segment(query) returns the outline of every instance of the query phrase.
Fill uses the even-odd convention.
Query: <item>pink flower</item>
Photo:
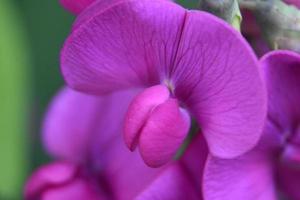
[[[133,88],[138,88],[144,90],[134,98],[128,110],[125,122],[124,138],[128,147],[133,150],[138,146],[144,160],[149,166],[156,167],[164,164],[172,158],[186,136],[188,132],[191,117],[197,121],[208,143],[209,148],[213,155],[224,158],[230,158],[235,157],[246,152],[255,146],[260,137],[266,113],[265,91],[263,83],[258,67],[258,61],[251,49],[241,35],[223,21],[207,13],[199,11],[189,11],[171,2],[162,0],[126,0],[110,6],[100,7],[95,3],[84,11],[76,21],[71,34],[68,38],[61,53],[61,64],[63,75],[69,86],[86,93],[101,95],[116,91]]]
[[[52,104],[46,117],[44,128],[44,141],[46,148],[57,160],[63,160],[40,167],[29,179],[25,188],[25,200],[42,200],[89,199],[93,200],[112,199],[122,200],[159,198],[168,200],[188,198],[189,199],[201,199],[201,180],[203,168],[207,153],[207,149],[201,136],[194,141],[181,159],[170,163],[164,167],[157,169],[150,168],[144,164],[138,153],[132,153],[126,149],[121,136],[121,123],[128,104],[137,91],[125,91],[112,94],[102,97],[95,97],[82,94],[66,88],[61,91]]]
[[[278,190],[290,199],[295,200],[300,199],[299,187],[300,183],[300,125],[299,121],[300,117],[300,55],[289,51],[274,51],[264,56],[260,61],[263,68],[268,90],[268,118],[264,130],[264,134],[258,145],[255,149],[248,153],[235,159],[227,160],[209,156],[205,169],[204,180],[204,195],[205,199],[214,200],[230,200],[234,199],[253,200],[275,200],[277,195]]]

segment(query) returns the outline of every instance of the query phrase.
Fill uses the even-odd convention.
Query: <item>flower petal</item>
[[[177,54],[177,58],[172,73],[175,95],[188,107],[190,112],[195,116],[207,140],[210,151],[213,155],[224,158],[231,158],[244,153],[254,147],[258,141],[261,135],[266,115],[266,94],[257,59],[250,47],[238,32],[233,29],[230,25],[214,16],[204,12],[190,11],[187,15],[180,46]]]
[[[277,129],[269,121],[266,125],[263,136],[256,147],[248,153],[233,159],[222,159],[209,155],[206,164],[204,171],[203,186],[204,199],[215,200],[230,200],[234,199],[253,200],[276,200],[276,181],[274,176],[275,172],[274,167],[274,156],[278,152],[278,148],[280,148],[280,136]]]
[[[25,186],[25,198],[28,199],[36,199],[36,197],[35,196],[40,194],[42,190],[43,190],[50,185],[59,184],[65,183],[66,182],[72,179],[77,170],[75,166],[69,163],[62,162],[59,162],[51,164],[42,167],[37,170],[30,178],[27,182]]]
[[[125,121],[124,134],[125,142],[129,149],[133,151],[137,145],[140,134],[141,131],[152,111],[155,107],[164,102],[169,98],[170,94],[168,88],[162,85],[156,85],[158,86],[153,86],[145,90],[134,98],[129,107],[126,116]]]
[[[54,100],[50,107],[44,124],[43,139],[47,150],[53,155],[57,157],[81,163],[90,160],[98,160],[106,155],[99,157],[99,153],[104,151],[116,137],[121,137],[122,122],[129,104],[133,97],[138,92],[134,91],[124,91],[100,97],[89,96],[72,90],[68,88],[64,88]]]
[[[296,123],[300,117],[300,108],[299,104],[300,100],[300,55],[295,53],[291,51],[286,51],[282,50],[280,51],[274,51],[267,54],[262,58],[260,62],[263,67],[266,83],[268,91],[268,116],[277,127],[283,133],[287,131],[294,132],[297,127]]]
[[[157,106],[152,112],[150,116],[147,120],[140,135],[139,148],[142,156],[144,160],[149,166],[153,167],[157,167],[161,166],[171,160],[176,153],[188,133],[190,126],[190,118],[187,112],[179,108],[178,101],[175,99],[169,99],[162,104]]]
[[[65,44],[61,54],[61,68],[66,81],[72,87],[79,90],[92,93],[103,93],[131,87],[144,87],[159,84],[163,78],[160,74],[168,69],[173,62],[180,36],[185,16],[185,10],[179,6],[171,2],[163,0],[143,0],[139,1],[124,1],[96,14],[85,23],[80,25],[77,29],[72,32]]]
[[[38,199],[43,200],[49,200],[80,199],[101,200],[105,198],[101,192],[101,188],[98,188],[96,192],[91,184],[85,179],[80,176],[79,168],[75,165],[65,162],[57,162],[43,166],[36,171],[30,178],[26,184],[25,189],[25,199],[28,200]]]
[[[73,13],[76,14],[78,14],[88,6],[96,0],[60,0],[60,2],[66,10],[68,10]]]
[[[204,181],[203,190],[205,199],[214,200],[230,200],[234,199],[253,200],[276,200],[275,184],[273,183],[272,170],[272,166],[265,160],[260,158],[256,155],[251,155],[250,156],[251,152],[238,158],[234,159],[222,159],[211,156],[209,156],[207,161],[206,168],[204,174]]]
[[[288,199],[296,199],[294,200],[300,199],[300,193],[299,189],[300,181],[300,168],[295,165],[296,166],[288,166],[284,164],[283,164],[281,165],[280,165],[278,170],[279,174],[279,180],[278,178],[279,183],[279,187],[284,194],[286,196],[290,198]]]

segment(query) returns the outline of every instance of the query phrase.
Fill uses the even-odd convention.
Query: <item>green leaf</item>
[[[22,191],[22,187],[28,167],[28,161],[26,145],[28,135],[26,124],[27,124],[26,119],[28,119],[28,99],[30,96],[28,84],[28,76],[30,68],[28,56],[27,40],[26,40],[24,28],[19,14],[10,0],[2,0],[0,8],[0,90],[1,94],[0,99],[0,156],[1,160],[0,169],[0,199],[20,199],[20,195]]]

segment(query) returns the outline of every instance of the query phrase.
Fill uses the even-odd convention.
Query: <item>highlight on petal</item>
[[[101,159],[105,159],[105,155],[99,156],[117,137],[121,137],[122,129],[122,123],[124,119],[126,111],[130,102],[138,91],[132,90],[118,92],[104,96],[99,97],[87,95],[64,87],[59,93],[53,101],[46,115],[43,130],[43,142],[48,152],[57,158],[69,160],[78,163],[83,163],[91,159],[95,162],[96,160],[102,163]]]
[[[92,3],[96,0],[60,0],[60,2],[66,10],[67,10],[73,13],[74,14],[78,14]]]
[[[80,162],[84,161],[88,150],[87,147],[92,133],[90,133],[93,126],[95,116],[97,116],[97,108],[99,103],[99,99],[72,90],[68,88],[63,88],[53,101],[46,116],[43,129],[43,141],[45,146],[49,153],[57,157]]]
[[[286,131],[287,128],[291,128],[291,125],[298,121],[300,114],[300,109],[299,105],[300,99],[300,91],[299,87],[300,83],[300,55],[291,51],[281,50],[277,50],[279,51],[274,51],[267,54],[262,58],[260,62],[262,66],[268,91],[268,114],[272,119],[273,123],[275,123],[281,131]]]
[[[90,14],[92,17],[72,31],[64,45],[61,55],[61,68],[65,79],[69,86],[76,89],[84,92],[101,94],[122,89],[136,87],[146,87],[159,84],[165,77],[159,73],[165,72],[173,64],[173,60],[180,37],[181,32],[181,28],[185,18],[185,10],[180,6],[168,1],[162,0],[142,0],[140,1],[124,1],[96,14]]]
[[[222,20],[208,13],[196,11],[189,11],[186,20],[174,67],[171,74],[175,90],[175,96],[188,107],[188,109],[197,120],[206,139],[211,153],[217,157],[228,158],[232,158],[242,154],[253,148],[257,143],[262,133],[263,128],[266,115],[266,92],[261,73],[260,73],[258,60],[251,48],[239,32],[235,31],[232,27]]]

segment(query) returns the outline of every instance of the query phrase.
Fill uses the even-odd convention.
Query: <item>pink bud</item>
[[[47,165],[40,168],[32,175],[26,184],[25,189],[25,200],[53,200],[76,199],[81,199],[98,200],[102,199],[102,194],[95,191],[93,186],[88,179],[83,176],[82,175],[79,168],[72,164],[63,162],[58,162],[51,164]]]
[[[134,150],[138,145],[141,154],[146,164],[152,167],[158,167],[163,165],[170,161],[182,143],[188,132],[190,125],[190,118],[188,114],[184,109],[180,108],[178,101],[174,98],[170,97],[170,93],[167,87],[162,85],[157,85],[152,87],[148,88],[138,95],[134,99],[129,107],[126,117],[125,122],[124,134],[125,142],[130,150]]]

